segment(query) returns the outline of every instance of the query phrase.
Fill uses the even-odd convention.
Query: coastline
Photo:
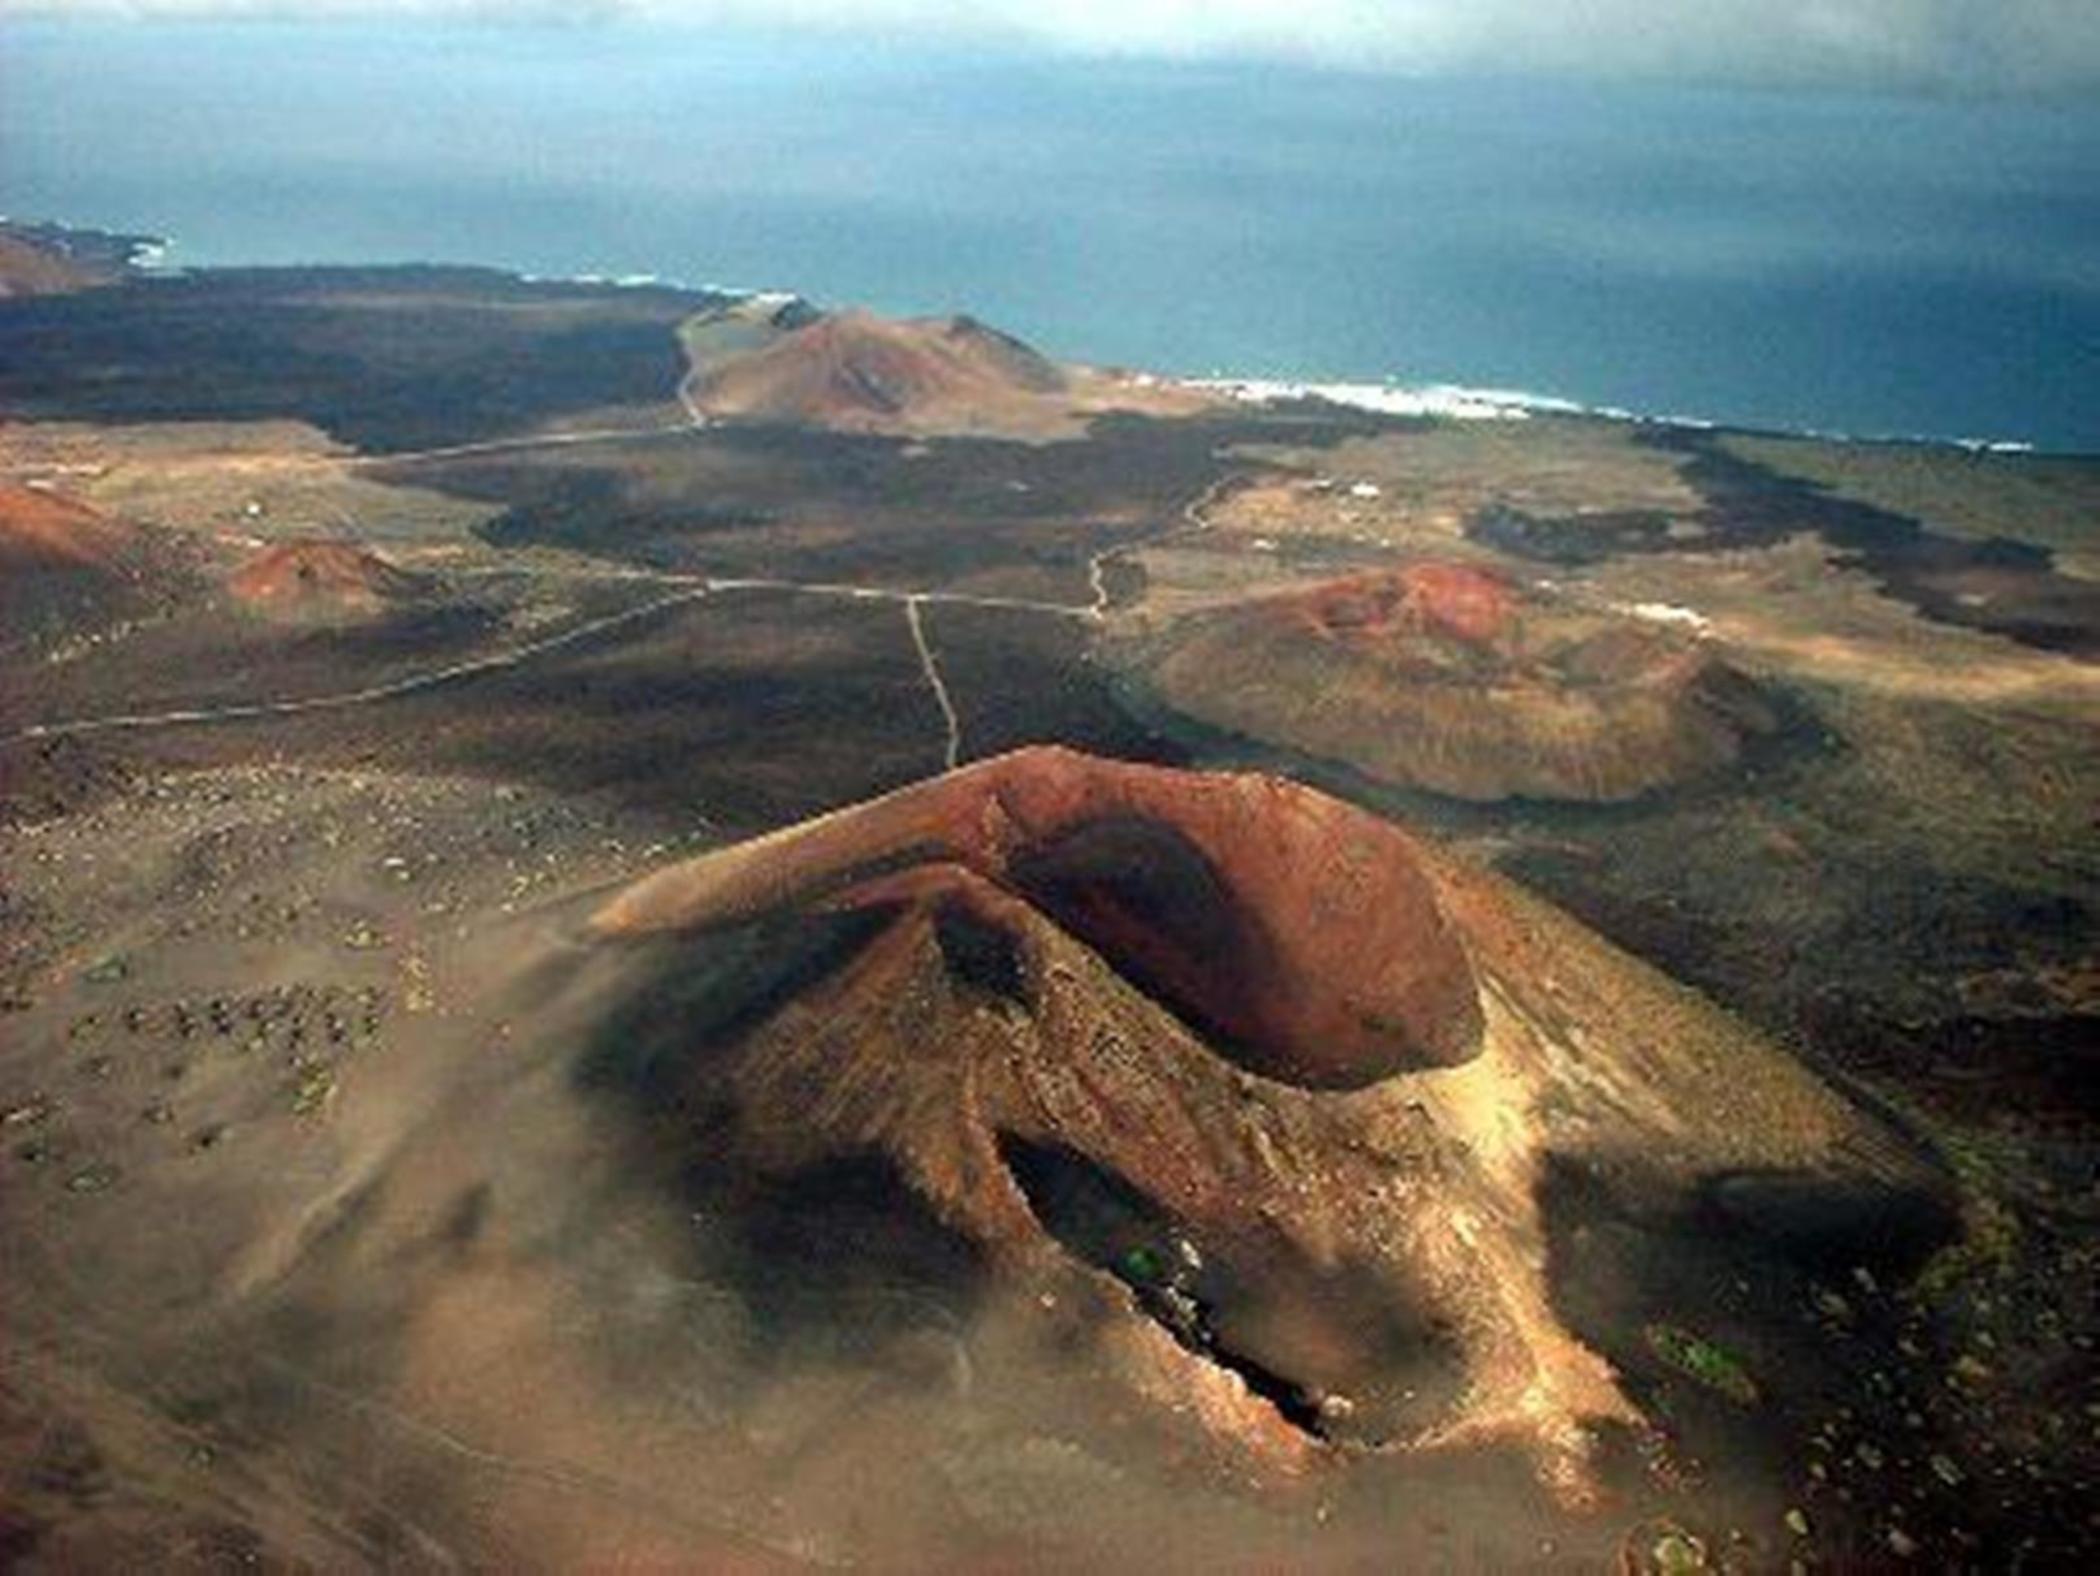
[[[1825,427],[1740,421],[1587,402],[1558,394],[1445,381],[1409,382],[1395,374],[1377,381],[1214,371],[1201,377],[1143,370],[1145,376],[1257,406],[1311,400],[1398,418],[1461,421],[1524,421],[1539,417],[1579,418],[1682,431],[1715,432],[1823,443],[1953,450],[1980,457],[2037,457],[2076,460],[2100,459],[2100,449],[2047,448],[2023,437],[1837,430]],[[171,236],[0,215],[0,229],[88,244],[120,265],[120,276],[171,280],[245,266],[289,273],[322,268],[388,269],[463,266],[407,260],[342,264],[317,261],[249,265],[222,263],[189,268],[172,260],[179,243]],[[478,265],[527,285],[562,285],[630,290],[660,290],[748,300],[802,295],[784,287],[695,282],[654,271],[588,270],[551,274],[495,262]]]

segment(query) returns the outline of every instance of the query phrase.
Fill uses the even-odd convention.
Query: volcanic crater
[[[1147,685],[1170,707],[1201,722],[1352,767],[1384,783],[1476,802],[1518,798],[1588,802],[1625,801],[1726,768],[1780,723],[1773,703],[1754,682],[1722,660],[1679,610],[1589,607],[1466,564],[1424,562],[1355,576],[1193,617],[1143,642],[1131,660]]]
[[[1411,1067],[1461,1062],[1477,1050],[1481,1019],[1471,968],[1397,830],[1286,782],[1105,765],[1071,751],[1038,747],[652,878],[610,905],[596,921],[604,930],[713,925],[806,898],[834,911],[918,908],[1014,935],[1047,921],[1085,943],[1125,977],[1261,1074],[1308,1087],[1359,1087]]]
[[[1597,1429],[1641,1420],[1613,1365],[1563,1322],[1547,1279],[1550,1234],[1539,1203],[1556,1168],[1639,1149],[1647,1198],[1694,1200],[1714,1176],[1752,1171],[1882,1195],[1929,1193],[1933,1180],[1901,1144],[1757,1037],[1511,886],[1358,809],[1286,780],[1130,765],[1034,746],[662,871],[616,894],[589,919],[590,954],[641,948],[652,981],[689,977],[653,1026],[647,1108],[702,1123],[738,1172],[790,1178],[869,1156],[997,1270],[1066,1310],[1118,1380],[1262,1468],[1295,1476],[1335,1448],[1418,1451],[1505,1443],[1530,1449],[1548,1486],[1571,1503],[1593,1495]]]

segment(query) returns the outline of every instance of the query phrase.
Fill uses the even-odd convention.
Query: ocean
[[[1647,413],[1798,430],[2021,441],[2056,450],[2100,451],[2100,103],[1926,99],[1633,84],[1408,78],[1240,63],[1170,63],[710,33],[628,21],[527,25],[0,21],[0,213],[170,235],[177,264],[411,261],[490,262],[540,274],[650,274],[921,313],[965,309],[1067,357],[1189,374],[1502,387]]]

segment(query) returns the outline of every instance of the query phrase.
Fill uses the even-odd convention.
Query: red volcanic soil
[[[165,610],[190,598],[198,588],[194,553],[182,539],[106,515],[80,500],[34,487],[0,483],[0,646],[40,645],[67,641],[152,610]]]
[[[1776,717],[1753,683],[1723,662],[1713,647],[1681,629],[1532,592],[1471,565],[1432,562],[1372,572],[1190,618],[1134,650],[1131,660],[1165,704],[1207,724],[1352,767],[1384,782],[1470,800],[1493,801],[1515,797],[1598,802],[1630,799],[1734,763],[1748,740],[1776,728]]]
[[[0,482],[0,573],[46,570],[73,570],[110,575],[121,574],[123,560],[139,545],[136,532],[76,500],[36,488]]]
[[[1021,342],[965,317],[894,321],[855,310],[826,316],[753,352],[732,358],[696,376],[691,392],[700,407],[716,415],[884,430],[918,420],[936,424],[968,417],[987,424],[1063,393],[1068,383],[1060,368]]]
[[[316,541],[278,544],[259,552],[227,580],[227,589],[238,601],[279,610],[372,610],[415,591],[419,578],[399,569],[372,552],[349,542]]]
[[[1324,634],[1365,640],[1415,632],[1486,648],[1510,633],[1518,617],[1517,594],[1503,578],[1470,565],[1423,563],[1392,573],[1371,573],[1340,580],[1272,605],[1284,617],[1305,620]]]
[[[939,898],[996,930],[1012,928],[1015,910],[1033,910],[1091,947],[1120,973],[1265,1074],[1308,1086],[1366,1085],[1404,1068],[1452,1064],[1473,1054],[1482,1022],[1470,967],[1417,866],[1414,843],[1396,828],[1297,784],[1260,776],[1203,775],[1117,763],[1045,746],[984,763],[663,874],[622,895],[597,920],[608,931],[733,923],[792,901],[813,899],[834,910],[884,909]]]

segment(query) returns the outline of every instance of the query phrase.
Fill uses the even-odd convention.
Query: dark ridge
[[[1327,1439],[1326,1422],[1315,1397],[1302,1385],[1220,1340],[1203,1280],[1217,1275],[1170,1212],[1119,1175],[1062,1145],[1035,1143],[1002,1133],[999,1152],[1042,1228],[1078,1259],[1113,1276],[1129,1289],[1138,1308],[1189,1352],[1236,1375],[1293,1426],[1321,1440]]]
[[[2100,661],[2100,585],[2056,573],[2049,550],[2003,537],[1977,541],[1936,533],[1911,517],[1835,495],[1827,487],[1728,452],[1715,434],[1691,429],[1661,428],[1640,432],[1636,442],[1684,457],[1683,477],[1705,499],[1694,536],[1672,536],[1670,515],[1647,511],[1540,517],[1498,502],[1475,513],[1465,526],[1468,538],[1534,561],[1574,566],[1634,553],[1694,553],[1769,546],[1811,532],[1837,551],[1836,564],[1872,575],[1880,591],[1936,622],[1995,633],[2036,648]]]

